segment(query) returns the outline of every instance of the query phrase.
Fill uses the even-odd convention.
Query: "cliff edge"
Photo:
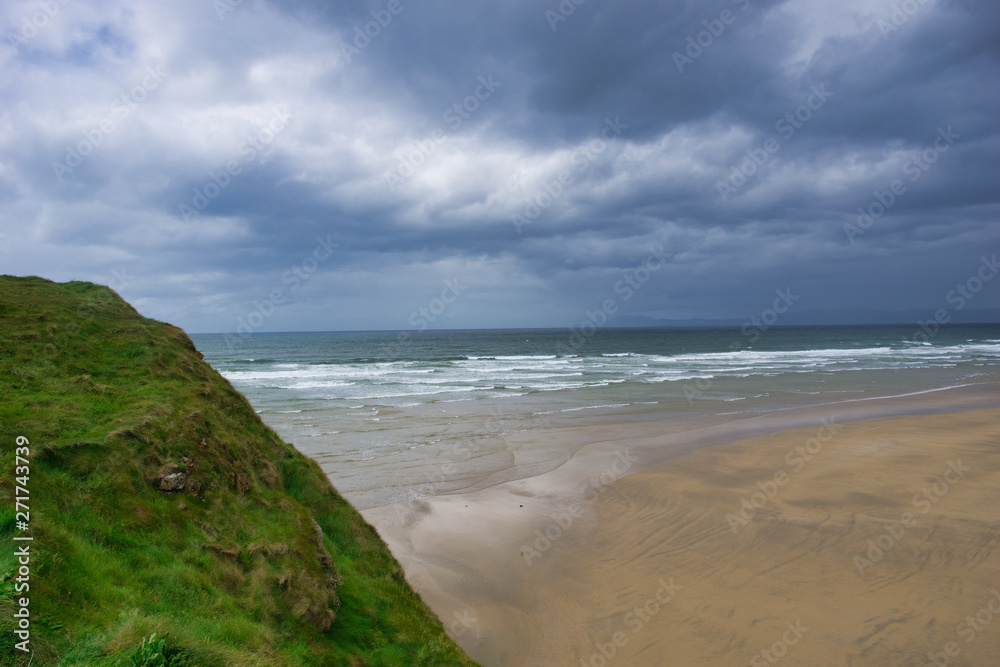
[[[204,361],[188,336],[178,327],[144,318],[109,288],[83,282],[55,283],[41,278],[0,276],[0,569],[0,665],[38,665],[472,665],[403,576],[400,566],[372,527],[336,492],[317,464],[280,439],[257,415],[246,399]],[[27,631],[31,653],[21,651]],[[19,569],[27,551],[28,575]]]

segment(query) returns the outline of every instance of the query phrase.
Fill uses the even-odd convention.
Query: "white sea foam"
[[[1000,364],[1000,339],[988,339],[945,346],[902,341],[902,345],[791,350],[742,349],[711,352],[692,352],[673,355],[624,352],[602,353],[598,356],[516,355],[472,355],[447,361],[407,360],[340,363],[263,363],[251,369],[221,369],[225,376],[240,387],[295,390],[306,398],[339,399],[357,401],[403,399],[410,406],[431,400],[441,394],[467,393],[472,396],[489,397],[528,393],[606,387],[625,383],[654,384],[713,380],[724,378],[772,377],[783,374],[832,373],[843,371],[870,371],[928,367],[950,368],[962,363]]]

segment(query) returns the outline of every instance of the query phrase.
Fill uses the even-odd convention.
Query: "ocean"
[[[919,393],[995,380],[1000,361],[1000,325],[956,325],[925,333],[915,326],[815,327],[660,329],[552,329],[465,331],[257,333],[246,336],[195,334],[191,338],[210,364],[246,395],[264,421],[300,450],[318,461],[344,496],[361,509],[437,493],[481,487],[504,481],[516,456],[519,469],[548,470],[566,459],[565,448],[545,452],[544,435],[525,466],[525,449],[510,444],[551,428],[640,419],[696,423],[705,418]]]

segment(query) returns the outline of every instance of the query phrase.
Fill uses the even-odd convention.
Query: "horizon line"
[[[399,333],[410,332],[414,334],[427,333],[495,332],[500,331],[559,331],[580,327],[576,324],[566,326],[507,327],[431,328],[420,330],[411,328],[395,329],[324,329],[269,331],[255,331],[247,333],[228,332],[184,331],[189,335],[211,335],[222,336],[226,335],[248,337],[257,334],[349,333]],[[683,324],[602,326],[598,330],[662,330],[733,329],[740,330],[743,324],[723,324]],[[882,323],[852,323],[797,324],[771,325],[768,329],[827,328],[859,327],[863,328],[876,327],[903,327],[919,326],[919,323],[888,322]],[[951,322],[938,325],[942,328],[994,326],[1000,326],[1000,320],[991,322]]]

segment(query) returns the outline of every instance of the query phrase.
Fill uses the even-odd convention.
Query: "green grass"
[[[108,288],[81,282],[55,283],[39,278],[0,277],[0,576],[0,665],[27,665],[28,657],[14,648],[16,597],[30,596],[32,665],[184,666],[472,665],[404,578],[400,567],[378,535],[332,487],[320,469],[264,425],[244,397],[204,361],[182,329],[142,317]],[[30,440],[31,592],[14,594],[15,557],[14,448],[17,435]],[[183,492],[160,492],[159,479],[173,472],[186,473]]]

